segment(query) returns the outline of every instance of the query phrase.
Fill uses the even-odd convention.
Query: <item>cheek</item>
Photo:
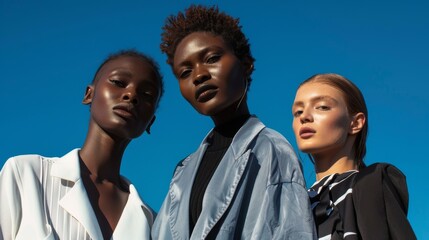
[[[100,102],[107,102],[117,98],[120,97],[120,92],[116,89],[112,87],[108,86],[101,86],[103,87],[99,87],[95,93],[95,98],[97,98],[96,100]]]
[[[190,100],[191,90],[190,86],[185,82],[179,82],[179,88],[182,96],[188,101]]]
[[[320,128],[328,135],[325,137],[331,137],[329,136],[336,137],[341,137],[338,135],[343,135],[347,133],[348,131],[348,120],[346,116],[321,116],[320,119]]]
[[[245,81],[243,68],[238,60],[227,59],[219,68],[216,68],[212,69],[212,72],[213,76],[217,76],[220,79],[224,80],[229,86],[233,86],[234,88],[238,88],[244,86]]]
[[[146,119],[148,117],[146,116],[150,116],[154,115],[156,107],[156,103],[148,102],[142,102],[144,103],[139,105],[139,110]]]
[[[108,98],[110,98],[110,95],[108,91],[104,91],[104,89],[100,89],[102,88],[98,89],[94,92],[94,96],[91,103],[92,109],[98,109],[101,107],[105,106]]]
[[[349,120],[347,116],[346,115],[342,115],[342,116],[337,118],[334,122],[333,124],[337,127],[342,129],[343,130],[347,132],[348,130],[349,124]]]
[[[102,98],[106,100],[104,101],[109,101],[107,100],[111,99],[115,97],[114,95],[116,95],[110,91],[109,91],[105,89],[102,90],[105,90],[101,92]]]
[[[292,128],[294,132],[294,133],[297,137],[298,134],[297,134],[299,130],[299,124],[298,126],[299,120],[298,118],[294,118],[292,122]]]
[[[241,66],[236,66],[231,69],[230,68],[229,76],[227,76],[229,80],[231,85],[233,85],[237,88],[238,87],[244,87],[245,83],[245,80],[244,75],[241,69]]]
[[[228,81],[224,81],[225,87],[224,85],[225,92],[225,96],[232,102],[238,101],[245,93],[246,89],[246,84],[244,80],[241,76],[237,74],[238,75],[231,75],[225,79]]]

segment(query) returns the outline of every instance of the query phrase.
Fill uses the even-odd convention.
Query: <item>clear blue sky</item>
[[[195,150],[212,126],[210,119],[200,116],[181,97],[176,80],[159,49],[161,28],[167,16],[187,7],[191,1],[51,1],[22,1],[0,0],[0,74],[1,78],[0,99],[2,105],[0,121],[1,142],[0,147],[0,166],[10,156],[21,154],[36,153],[48,156],[62,156],[70,150],[82,146],[86,132],[89,114],[88,106],[81,104],[86,85],[90,82],[97,67],[109,53],[125,48],[135,48],[152,56],[159,62],[165,78],[166,92],[157,113],[157,120],[150,135],[144,135],[131,143],[124,156],[122,173],[134,182],[144,200],[158,211],[168,189],[170,178],[177,162]],[[252,85],[249,94],[249,108],[268,126],[284,134],[296,148],[291,126],[292,117],[290,108],[298,83],[315,73],[334,72],[346,76],[357,84],[365,95],[369,110],[369,132],[367,162],[389,162],[400,168],[407,176],[410,198],[409,219],[419,239],[429,239],[428,185],[424,179],[429,170],[429,160],[427,156],[429,107],[428,86],[429,22],[427,1],[368,1],[258,1],[236,0],[217,2],[221,9],[241,19],[243,30],[250,40],[253,53],[256,59]],[[311,184],[315,178],[313,166],[303,153],[302,158],[307,184]],[[192,1],[194,3],[212,4],[217,1]]]

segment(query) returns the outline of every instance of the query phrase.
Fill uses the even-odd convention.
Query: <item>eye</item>
[[[297,110],[293,112],[293,116],[295,117],[299,117],[303,112],[302,110]]]
[[[144,99],[149,101],[152,102],[155,100],[155,94],[152,92],[143,92],[142,95]]]
[[[179,78],[181,79],[186,78],[190,75],[191,71],[190,69],[186,69],[182,71],[179,73]]]
[[[215,54],[213,55],[211,55],[207,58],[206,63],[211,64],[215,63],[220,60],[221,55]]]
[[[124,88],[126,85],[125,81],[120,80],[116,79],[109,79],[110,82],[119,87]]]
[[[327,111],[331,109],[331,107],[326,105],[319,105],[321,106],[317,106],[316,109],[323,111]]]

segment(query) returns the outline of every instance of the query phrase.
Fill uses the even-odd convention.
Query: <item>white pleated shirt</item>
[[[61,158],[49,158],[38,155],[23,155],[10,158],[3,167],[0,173],[0,240],[23,239],[55,239],[92,240],[104,239],[80,176],[78,149],[74,149]],[[150,229],[154,220],[154,213],[140,198],[134,186],[129,184],[130,193],[127,202],[111,239],[150,239]]]

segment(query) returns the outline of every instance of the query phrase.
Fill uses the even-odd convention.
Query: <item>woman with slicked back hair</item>
[[[364,98],[357,86],[344,77],[337,74],[317,74],[304,81],[299,87],[292,107],[293,119],[293,128],[299,149],[309,155],[315,165],[316,175],[316,181],[309,190],[309,194],[319,239],[416,239],[412,229],[406,217],[408,206],[408,194],[405,176],[395,167],[389,164],[381,163],[366,166],[363,161],[366,153],[366,141],[368,130],[368,112]]]

